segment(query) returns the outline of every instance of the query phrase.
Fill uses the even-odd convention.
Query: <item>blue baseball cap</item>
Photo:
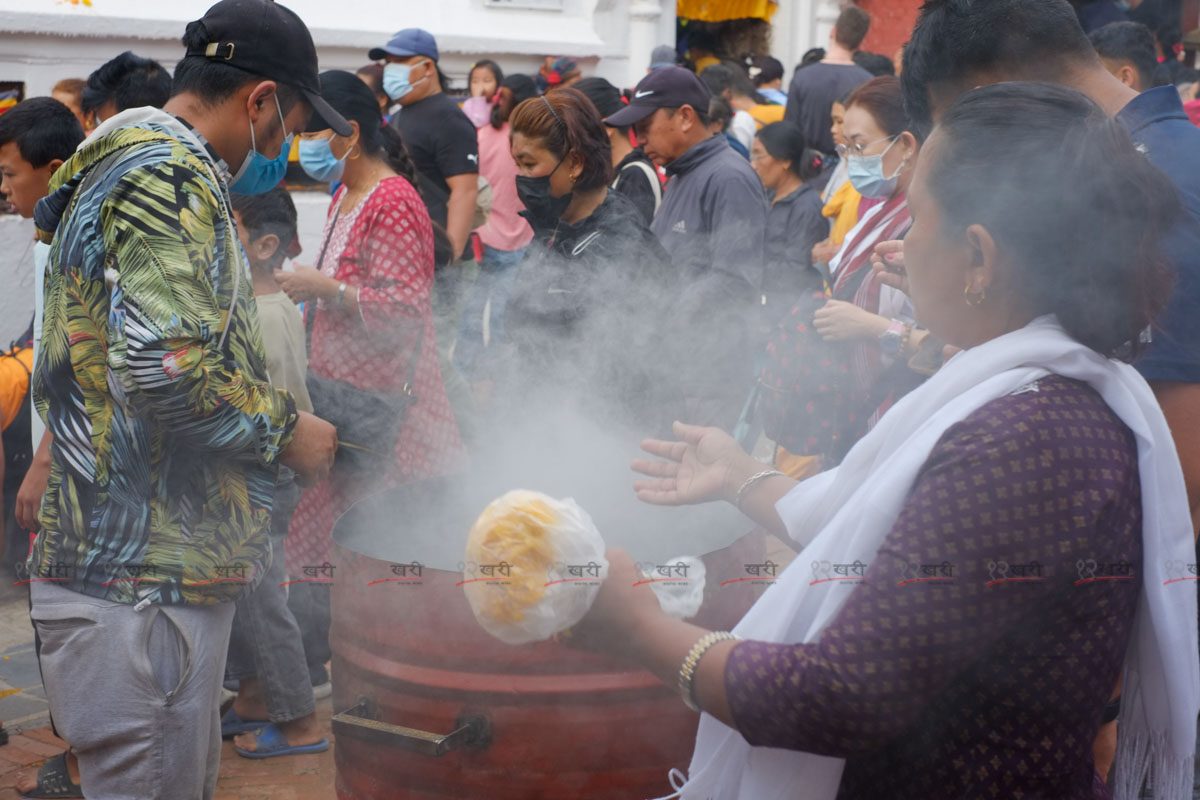
[[[427,57],[436,62],[439,57],[438,49],[435,38],[427,31],[417,28],[410,28],[396,32],[385,46],[371,49],[368,54],[368,58],[373,61],[384,60],[388,55],[407,57],[419,55]]]

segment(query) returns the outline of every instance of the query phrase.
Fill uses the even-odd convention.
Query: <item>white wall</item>
[[[32,221],[22,219],[14,215],[2,215],[0,219],[0,292],[0,348],[7,349],[9,343],[24,331],[32,318],[34,281],[32,255],[34,228]]]
[[[827,47],[830,35],[840,10],[839,0],[781,0],[779,10],[773,19],[772,44],[773,55],[783,63],[785,69],[784,88],[789,84],[795,67],[805,52],[812,47]]]
[[[383,44],[395,30],[404,27],[424,27],[437,38],[445,71],[460,80],[478,57],[493,56],[510,71],[534,70],[545,55],[572,55],[616,83],[632,85],[645,71],[653,44],[642,53],[629,50],[641,29],[649,27],[661,33],[647,37],[656,44],[667,42],[674,29],[673,0],[546,0],[561,5],[561,10],[499,7],[494,3],[532,2],[536,0],[290,0],[286,4],[303,18],[315,37],[322,68],[354,69],[366,63],[369,48]],[[125,48],[161,60],[169,69],[182,54],[178,41],[188,21],[201,17],[211,0],[96,0],[92,7],[54,3],[50,0],[0,0],[0,80],[25,80],[29,94],[44,94],[61,78],[82,77]]]

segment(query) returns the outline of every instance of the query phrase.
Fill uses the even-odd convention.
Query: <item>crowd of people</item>
[[[679,798],[783,798],[802,779],[813,798],[1057,797],[1180,800],[1191,795],[1200,687],[1195,581],[1163,578],[1179,565],[1194,577],[1200,505],[1200,141],[1200,78],[1163,31],[1068,0],[949,0],[927,3],[897,59],[862,50],[872,20],[853,3],[839,15],[827,47],[809,52],[791,75],[769,53],[720,58],[659,46],[636,87],[618,87],[567,57],[548,57],[534,74],[511,73],[493,59],[474,63],[457,97],[430,32],[405,28],[368,53],[359,71],[318,71],[317,50],[301,18],[273,1],[221,0],[183,33],[184,56],[172,70],[130,52],[0,114],[0,191],[14,212],[36,222],[34,321],[0,361],[5,565],[26,582],[54,729],[70,745],[19,786],[29,797],[169,798],[213,796],[223,737],[246,759],[328,750],[314,702],[329,693],[330,588],[311,574],[330,567],[333,522],[365,496],[420,479],[465,473],[502,430],[560,408],[617,432],[646,436],[638,498],[661,506],[727,501],[800,555],[732,632],[708,631],[664,615],[627,553],[609,551],[609,578],[570,641],[648,668],[703,714],[691,769],[669,776]],[[302,252],[297,209],[285,181],[293,154],[309,183],[331,190],[319,251]],[[832,591],[803,573],[810,562],[861,567],[856,583]]]

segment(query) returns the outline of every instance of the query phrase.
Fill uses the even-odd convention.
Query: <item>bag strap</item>
[[[661,183],[656,172],[652,166],[643,161],[633,161],[622,168],[621,172],[636,168],[644,173],[652,186],[652,193],[655,199],[655,212],[657,212],[661,205],[663,196],[663,192]],[[614,179],[611,188],[615,188],[620,175],[619,173]]]
[[[305,324],[306,355],[311,359],[311,343],[316,313],[316,300],[313,299],[311,308],[306,307]],[[334,215],[327,232],[317,261],[316,270],[321,271],[328,246],[340,215],[341,204],[339,200]]]
[[[412,388],[415,377],[416,368],[423,348],[423,343],[425,332],[425,322],[421,318],[420,323],[419,333],[412,357],[410,361],[402,391],[406,395],[413,396]]]

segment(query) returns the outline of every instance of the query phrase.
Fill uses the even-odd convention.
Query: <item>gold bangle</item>
[[[692,711],[701,711],[694,697],[694,685],[695,671],[702,656],[714,645],[724,640],[739,640],[739,637],[729,632],[721,631],[715,631],[706,634],[694,644],[682,663],[679,674],[678,687],[685,703]]]
[[[906,353],[913,331],[913,324],[905,324],[902,333],[898,353],[901,357]]]

